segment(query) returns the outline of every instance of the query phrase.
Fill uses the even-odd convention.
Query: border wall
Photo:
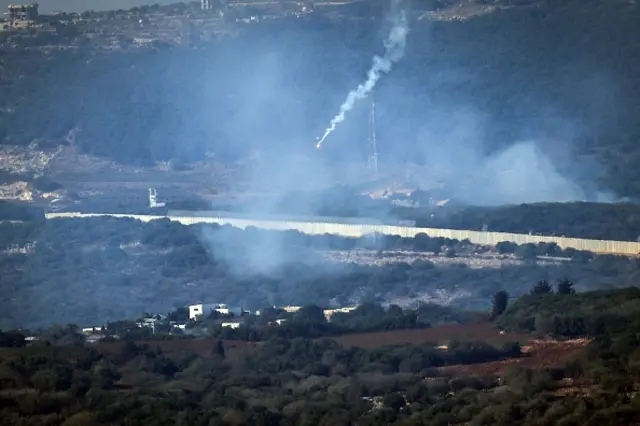
[[[228,225],[239,228],[253,227],[270,230],[296,230],[302,233],[313,235],[324,234],[332,234],[350,237],[358,237],[375,233],[405,237],[413,237],[420,233],[424,233],[431,237],[441,237],[460,240],[467,239],[474,244],[487,245],[495,245],[500,242],[509,241],[520,245],[530,243],[536,244],[541,242],[548,243],[554,242],[563,249],[572,248],[579,250],[585,250],[601,254],[614,254],[635,256],[640,254],[640,243],[636,242],[571,238],[497,232],[489,232],[462,230],[385,225],[348,224],[324,222],[307,222],[276,220],[261,220],[244,218],[195,216],[165,216],[122,214],[89,214],[70,212],[72,213],[49,213],[45,214],[46,219],[67,218],[81,218],[101,216],[109,216],[119,218],[130,218],[140,220],[144,222],[166,218],[184,225],[191,225],[201,223],[209,223],[221,225]]]

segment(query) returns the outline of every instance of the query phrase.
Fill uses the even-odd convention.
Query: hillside
[[[95,217],[86,219],[62,219],[21,223],[0,223],[0,290],[6,297],[0,299],[0,327],[28,326],[37,327],[58,323],[98,324],[124,317],[135,317],[146,311],[163,312],[175,307],[213,299],[235,306],[243,306],[255,309],[273,305],[302,305],[314,303],[324,306],[348,306],[366,301],[412,306],[425,301],[470,309],[487,309],[495,292],[506,289],[513,298],[528,292],[532,285],[542,279],[558,280],[569,277],[581,291],[637,284],[638,271],[637,259],[612,256],[595,256],[591,253],[560,249],[553,245],[512,247],[503,252],[458,241],[419,235],[415,238],[348,238],[324,235],[310,236],[291,231],[270,231],[202,225],[186,226],[166,220],[144,223],[134,220]],[[409,255],[392,262],[373,263],[352,257],[344,263],[326,257],[337,252],[345,253],[366,250],[378,259],[396,256],[399,251]],[[61,304],[70,309],[59,310]]]
[[[640,94],[635,75],[640,56],[635,42],[639,9],[629,2],[577,1],[541,2],[525,7],[502,7],[463,21],[414,19],[405,56],[375,90],[379,117],[378,133],[380,156],[389,164],[412,160],[459,177],[484,165],[486,157],[525,141],[535,141],[561,174],[580,184],[582,196],[599,190],[633,198],[640,194],[640,176],[635,165],[640,154],[634,142],[638,138],[636,99]],[[204,43],[196,49],[166,48],[136,52],[53,51],[44,58],[41,53],[6,50],[4,57],[4,81],[1,87],[0,138],[7,144],[26,145],[37,139],[58,143],[77,127],[76,142],[81,151],[126,163],[145,164],[175,158],[200,161],[208,151],[229,162],[256,150],[312,152],[313,143],[350,89],[363,77],[374,53],[379,50],[382,21],[353,20],[347,15],[330,22],[294,24],[286,20],[244,28],[239,36]],[[367,146],[366,108],[356,108],[328,143],[325,157],[336,162],[361,162]],[[276,171],[296,168],[290,163],[270,165]],[[556,187],[551,184],[543,195],[551,196]],[[544,179],[545,174],[538,171],[534,180]],[[510,177],[514,185],[523,180]]]
[[[361,344],[394,332],[360,334],[352,343],[347,337],[316,339],[277,336],[261,342],[202,339],[197,340],[173,336],[168,340],[137,340],[128,335],[121,341],[101,341],[89,347],[73,325],[42,330],[35,342],[28,343],[20,331],[0,332],[0,418],[11,425],[29,421],[87,425],[111,423],[178,424],[228,426],[243,424],[292,426],[312,424],[338,426],[355,424],[411,426],[416,425],[518,425],[560,424],[601,425],[636,424],[640,418],[635,390],[638,384],[638,313],[625,312],[626,328],[589,334],[571,341],[533,340],[528,336],[500,332],[489,324],[438,327],[416,330],[413,339],[396,339],[397,345]],[[588,311],[598,293],[564,296],[577,310]],[[447,336],[446,348],[424,340],[417,334],[430,339]],[[611,301],[622,298],[631,290],[621,290],[605,296]],[[562,316],[561,305],[552,305],[549,314]],[[493,336],[502,339],[502,344],[490,343]],[[515,302],[514,306],[527,302],[525,298]],[[399,330],[400,335],[409,336],[410,332]]]
[[[572,295],[548,294],[541,295],[533,294],[524,296],[514,303],[508,309],[500,318],[499,323],[508,329],[523,330],[530,332],[535,332],[542,335],[547,334],[572,337],[605,332],[612,333],[623,331],[628,324],[626,318],[636,316],[640,311],[640,291],[636,286],[617,291],[605,290]]]
[[[560,236],[593,239],[629,241],[637,241],[640,236],[640,206],[629,203],[593,203],[576,202],[572,203],[541,203],[514,205],[495,207],[453,207],[436,212],[431,218],[424,214],[416,215],[416,226],[439,228],[466,229],[496,231],[528,234]]]

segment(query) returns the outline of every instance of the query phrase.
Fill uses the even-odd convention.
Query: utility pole
[[[378,179],[378,157],[376,135],[375,112],[375,101],[373,97],[372,98],[371,109],[369,119],[369,147],[368,162],[367,166],[374,179]]]

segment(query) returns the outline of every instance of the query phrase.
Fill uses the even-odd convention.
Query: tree
[[[69,345],[76,346],[84,346],[85,342],[85,338],[79,331],[77,326],[70,324],[63,327],[59,326],[55,326],[45,331],[41,336],[41,340],[47,341],[53,345],[65,346]]]
[[[62,424],[62,426],[87,426],[97,424],[94,414],[87,411],[82,411],[72,415],[65,420]]]
[[[442,250],[442,247],[443,239],[439,238],[430,238],[427,251],[433,252],[434,255],[438,255]]]
[[[383,401],[384,405],[390,408],[395,412],[397,412],[404,407],[405,407],[406,403],[405,399],[400,393],[395,392],[388,394],[384,397]]]
[[[507,354],[508,357],[516,357],[521,355],[521,346],[519,342],[515,341],[516,342],[505,342],[503,345],[503,350],[508,353]]]
[[[575,290],[573,288],[573,282],[568,279],[569,278],[565,278],[561,280],[560,280],[557,285],[557,294],[564,295],[570,295],[575,293]]]
[[[102,361],[98,367],[96,371],[97,375],[95,383],[101,389],[107,390],[112,388],[117,380],[119,380],[121,376],[116,367],[112,364],[106,361]]]
[[[0,331],[0,347],[22,347],[26,345],[26,341],[23,332],[10,330],[6,332]]]
[[[430,240],[430,239],[426,233],[420,233],[416,234],[412,241],[414,250],[419,251],[427,251],[429,246]]]
[[[214,347],[213,351],[214,355],[216,355],[222,358],[223,359],[225,359],[226,354],[225,353],[224,345],[222,340],[217,340]]]
[[[323,309],[316,305],[305,305],[298,311],[294,314],[294,320],[302,322],[309,322],[322,323],[326,322]]]
[[[537,259],[537,246],[533,244],[529,243],[530,244],[526,244],[518,246],[515,251],[515,256],[520,258],[526,261],[526,260],[531,261]]]
[[[508,304],[508,300],[509,296],[507,292],[502,290],[494,294],[493,301],[493,305],[491,315],[492,319],[494,319],[498,316],[502,314],[506,309]]]
[[[403,311],[401,307],[397,305],[393,304],[388,307],[387,312],[387,316],[392,317],[398,317],[403,315]]]
[[[185,322],[189,320],[189,308],[185,307],[179,307],[172,311],[168,314],[167,319],[170,321],[183,321]]]
[[[545,335],[553,335],[557,333],[558,326],[557,325],[557,316],[540,315],[536,315],[534,321],[534,326],[535,330],[538,334]]]
[[[72,393],[76,398],[84,396],[88,392],[91,387],[91,380],[90,376],[87,372],[79,370],[74,370],[72,375],[72,379],[70,389]]]
[[[38,392],[43,393],[54,391],[56,388],[57,376],[54,370],[50,368],[42,369],[35,372],[31,378],[31,383],[33,388],[37,390]]]
[[[514,243],[515,242],[503,241],[505,242],[500,242],[496,244],[496,250],[501,254],[505,254],[514,253],[518,247],[518,244]]]
[[[536,295],[540,295],[551,294],[553,293],[553,289],[550,283],[546,279],[540,281],[533,286],[531,290],[531,294]]]

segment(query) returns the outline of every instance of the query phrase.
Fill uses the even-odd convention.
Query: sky
[[[38,0],[42,13],[47,13],[58,10],[69,12],[82,12],[88,10],[107,10],[128,9],[137,6],[156,3],[162,5],[180,2],[176,0],[88,0]],[[0,0],[0,9],[6,11],[9,4],[32,3],[28,0],[22,2],[18,0]]]

